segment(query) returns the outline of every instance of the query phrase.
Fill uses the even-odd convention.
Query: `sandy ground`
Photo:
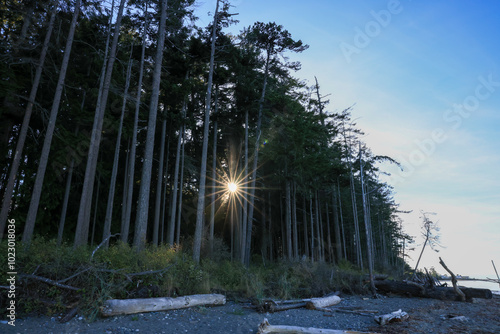
[[[121,333],[196,333],[202,334],[235,333],[256,333],[258,326],[266,317],[271,325],[283,325],[385,333],[500,333],[500,295],[488,300],[476,299],[471,303],[446,301],[418,298],[390,297],[383,296],[375,300],[367,296],[342,296],[342,303],[330,308],[333,312],[328,312],[298,309],[268,314],[259,313],[250,308],[250,304],[230,302],[223,306],[215,307],[197,307],[189,309],[102,318],[89,324],[82,316],[78,315],[68,322],[63,324],[59,322],[57,317],[28,317],[17,319],[14,327],[2,322],[0,326],[0,333],[106,333],[110,334]],[[384,314],[399,310],[409,313],[409,319],[403,322],[380,326],[374,320],[373,315],[359,314],[369,310],[375,314]],[[345,313],[346,309],[359,313]]]

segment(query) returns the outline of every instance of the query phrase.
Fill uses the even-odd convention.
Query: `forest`
[[[198,27],[194,0],[135,1],[55,0],[32,1],[6,0],[0,4],[1,79],[0,84],[0,194],[2,201],[0,216],[0,240],[7,238],[7,225],[15,221],[17,244],[28,247],[39,238],[76,249],[125,244],[136,252],[157,247],[181,248],[197,264],[224,249],[230,261],[243,264],[306,260],[333,264],[350,263],[361,270],[403,272],[406,244],[411,238],[405,234],[391,185],[379,181],[381,162],[398,163],[389,157],[374,155],[362,140],[363,131],[355,126],[355,106],[339,111],[328,98],[332,92],[324,92],[316,78],[300,78],[300,63],[293,60],[295,54],[308,51],[307,41],[296,40],[279,22],[256,22],[236,35],[224,31],[238,22],[229,0],[216,1],[210,26]]]

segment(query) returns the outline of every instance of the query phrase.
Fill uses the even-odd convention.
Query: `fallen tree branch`
[[[75,291],[79,291],[81,289],[76,287],[75,287],[59,283],[59,282],[43,277],[35,275],[27,274],[20,274],[19,277],[22,278],[29,278],[38,280],[48,284],[53,285],[58,287]]]
[[[83,273],[90,270],[91,268],[92,270],[92,267],[88,267],[84,269],[64,279],[62,279],[56,282],[60,283],[63,283]]]
[[[299,333],[308,334],[361,334],[361,333],[368,334],[377,334],[375,333],[362,332],[347,330],[342,330],[324,329],[316,328],[308,327],[310,328],[294,326],[274,325],[270,325],[267,319],[264,319],[262,323],[259,325],[257,334],[272,334],[276,333],[289,334],[301,334]]]
[[[352,314],[356,314],[366,316],[372,316],[377,313],[380,311],[374,310],[367,310],[361,309],[353,310],[355,309],[350,310],[350,309],[339,308],[335,308],[331,310],[334,312],[345,313]]]
[[[59,320],[60,323],[65,323],[71,320],[77,313],[79,308],[77,307],[75,307],[69,311],[66,315]]]
[[[460,289],[457,284],[457,280],[456,277],[452,271],[448,268],[440,256],[439,258],[439,262],[450,275],[451,275],[453,287],[455,292],[463,302],[464,301],[466,300],[466,295]]]
[[[256,308],[258,312],[263,313],[273,313],[293,309],[306,307],[306,302],[296,301],[293,303],[288,302],[280,303],[271,300],[267,300],[257,306]]]

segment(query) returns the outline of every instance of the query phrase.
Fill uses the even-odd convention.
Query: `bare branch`
[[[75,287],[59,283],[56,281],[43,277],[35,275],[26,274],[22,274],[18,276],[27,278],[35,279],[51,285],[57,286],[58,287],[75,291],[79,291],[81,289],[76,287]]]
[[[94,256],[94,255],[98,249],[104,245],[111,237],[115,237],[120,235],[120,233],[115,233],[117,234],[110,235],[103,240],[95,249],[92,253],[90,260],[92,260]]]

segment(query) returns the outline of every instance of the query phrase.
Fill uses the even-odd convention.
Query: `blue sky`
[[[375,154],[391,156],[405,165],[404,173],[387,164],[380,167],[393,174],[387,181],[395,187],[395,198],[403,210],[413,210],[412,214],[401,215],[407,232],[416,237],[417,251],[411,255],[416,262],[422,241],[420,237],[420,210],[437,213],[432,218],[439,221],[442,247],[438,254],[427,248],[421,265],[445,273],[438,261],[439,255],[455,273],[494,277],[491,259],[500,267],[500,43],[500,1],[332,1],[238,0],[232,2],[240,23],[228,31],[238,31],[258,21],[266,22],[273,21],[284,26],[294,37],[310,45],[309,49],[301,54],[288,56],[302,63],[302,70],[295,75],[312,83],[317,75],[323,94],[331,94],[329,111],[340,111],[354,104],[353,117],[366,135],[362,138]],[[198,1],[199,25],[205,26],[212,19],[205,14],[215,9],[215,0]]]

